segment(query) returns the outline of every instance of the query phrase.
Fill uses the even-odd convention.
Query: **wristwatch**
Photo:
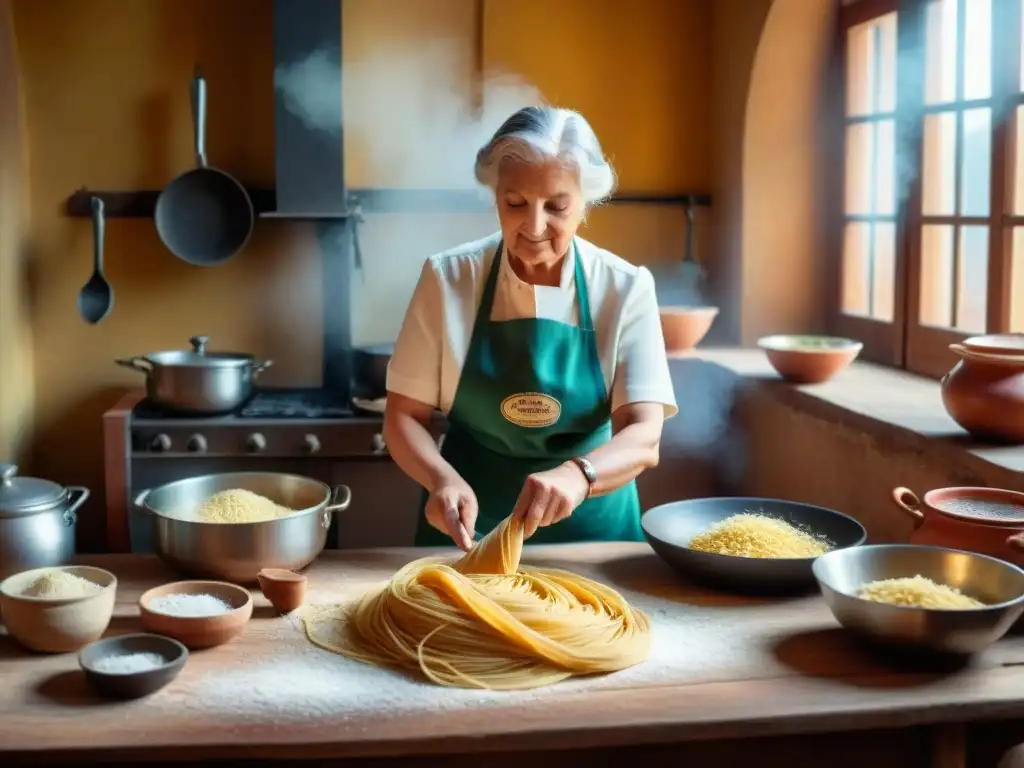
[[[581,470],[589,485],[587,497],[589,498],[597,481],[597,473],[592,463],[587,459],[583,457],[574,457],[571,461]]]

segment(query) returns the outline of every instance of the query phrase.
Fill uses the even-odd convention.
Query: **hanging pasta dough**
[[[647,615],[629,606],[621,594],[595,581],[561,570],[520,567],[524,536],[522,519],[507,518],[459,561],[449,565],[435,558],[418,559],[399,570],[387,585],[371,591],[361,599],[347,605],[310,607],[303,616],[307,636],[315,645],[361,662],[421,672],[428,679],[439,685],[504,690],[536,688],[576,676],[617,671],[643,662],[651,646]]]

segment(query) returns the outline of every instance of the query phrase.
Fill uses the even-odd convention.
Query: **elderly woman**
[[[536,542],[642,540],[636,476],[658,463],[663,421],[677,412],[651,274],[575,235],[589,207],[612,195],[616,178],[591,127],[581,115],[565,109],[530,107],[513,114],[477,154],[476,179],[494,191],[501,233],[430,257],[424,265],[388,368],[384,436],[393,459],[426,490],[416,545],[455,543],[464,550],[511,513],[525,517],[525,533]],[[450,426],[439,448],[426,428],[435,408],[445,413]]]

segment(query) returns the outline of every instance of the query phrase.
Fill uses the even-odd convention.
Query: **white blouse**
[[[471,339],[475,318],[501,236],[496,234],[482,240],[465,244],[427,259],[407,311],[387,372],[387,389],[437,408],[447,414],[452,406]],[[648,269],[636,266],[578,237],[576,241],[588,290],[600,361],[613,410],[630,403],[649,402],[663,404],[667,419],[678,412],[667,360],[652,275]],[[507,258],[501,263],[491,316],[492,322],[526,318],[546,318],[578,326],[573,259],[565,258],[559,287],[536,286],[523,282],[510,267]]]

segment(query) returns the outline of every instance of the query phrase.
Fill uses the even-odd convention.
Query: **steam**
[[[544,102],[540,92],[524,80],[506,72],[486,72],[482,86],[478,84],[468,47],[451,40],[432,40],[414,47],[376,46],[366,55],[344,64],[343,80],[346,163],[351,169],[349,182],[352,186],[407,187],[468,190],[476,187],[472,171],[476,152],[511,113],[525,106]],[[303,60],[277,68],[274,85],[282,93],[288,110],[312,130],[337,130],[337,117],[330,107],[337,99],[334,90],[337,76],[327,51],[315,51]]]

